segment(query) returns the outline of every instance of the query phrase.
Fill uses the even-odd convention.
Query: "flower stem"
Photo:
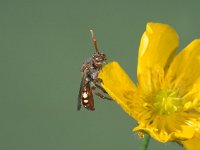
[[[144,137],[143,142],[141,146],[141,150],[147,150],[150,139],[150,135],[149,134],[145,134]]]

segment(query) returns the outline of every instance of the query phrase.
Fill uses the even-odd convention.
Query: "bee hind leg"
[[[96,95],[101,98],[103,99],[112,100],[114,100],[110,98],[105,96],[102,94],[98,92],[95,92],[95,96]]]
[[[103,99],[112,100],[113,100],[113,99],[103,95],[104,94],[102,94],[98,92],[96,92],[96,88],[97,88],[103,92],[103,93],[108,94],[105,89],[96,83],[92,82],[91,84],[92,84],[91,88],[94,92],[95,90],[94,94]]]

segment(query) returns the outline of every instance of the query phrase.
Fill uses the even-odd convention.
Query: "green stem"
[[[146,134],[145,134],[142,145],[141,146],[141,150],[147,150],[150,139],[150,135]]]

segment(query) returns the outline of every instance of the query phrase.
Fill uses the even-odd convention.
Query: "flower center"
[[[171,90],[161,90],[156,93],[154,99],[153,97],[154,102],[153,104],[158,114],[159,113],[161,115],[169,115],[176,112],[183,101],[183,98],[178,97],[178,92]]]

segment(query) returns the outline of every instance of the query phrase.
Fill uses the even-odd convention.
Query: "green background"
[[[54,0],[31,0],[0,1],[0,150],[81,150],[138,150],[141,142],[136,133],[132,133],[132,129],[137,123],[123,111],[115,102],[103,101],[95,96],[95,105],[96,111],[92,112],[82,109],[79,113],[76,109],[77,99],[81,77],[80,68],[84,60],[91,56],[94,51],[89,30],[93,29],[98,40],[98,44],[101,51],[106,53],[109,61],[114,60],[118,61],[134,81],[136,81],[137,54],[140,38],[145,29],[146,22],[160,22],[167,23],[174,27],[180,36],[180,49],[187,45],[192,39],[200,37],[200,29],[199,11],[200,2],[196,1],[173,0],[169,1],[154,0],[127,0],[123,1],[117,0]],[[161,144],[151,139],[149,150],[153,150],[157,149],[162,150],[182,150],[180,146],[174,143],[169,143]]]

